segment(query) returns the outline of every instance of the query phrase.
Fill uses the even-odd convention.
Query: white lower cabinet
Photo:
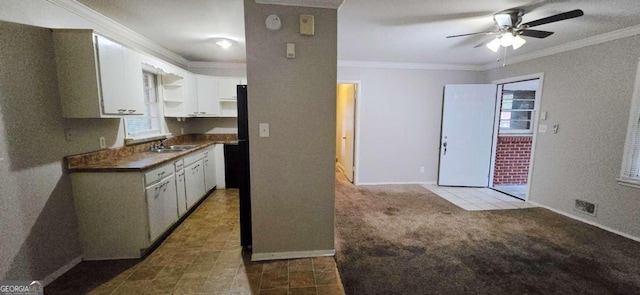
[[[202,151],[196,151],[165,165],[144,171],[124,172],[75,172],[71,174],[74,203],[78,219],[79,234],[83,250],[83,260],[94,260],[140,258],[153,244],[159,238],[205,195],[208,190],[205,184],[215,186],[215,172],[208,174],[213,178],[205,182],[206,168],[215,171],[214,149]]]
[[[185,157],[185,176],[186,198],[186,204],[187,210],[189,209],[202,198],[206,191],[205,189],[204,174],[204,169],[202,157],[202,152],[200,152],[195,155]]]
[[[150,240],[154,241],[168,229],[178,219],[177,198],[176,184],[174,175],[171,175],[146,188],[146,194],[148,209],[149,231]]]
[[[205,185],[205,189],[207,192],[214,188],[217,184],[216,171],[215,154],[214,149],[216,145],[212,145],[212,146],[206,149],[203,153],[204,171]]]
[[[175,167],[176,182],[177,200],[177,208],[178,216],[181,217],[185,214],[187,210],[186,203],[186,196],[185,175],[184,164],[183,159],[176,162]]]

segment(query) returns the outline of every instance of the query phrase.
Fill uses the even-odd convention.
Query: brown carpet
[[[418,185],[354,186],[339,176],[336,185],[336,209],[337,261],[339,270],[347,295],[368,294],[640,294],[640,243],[622,237],[540,208],[512,210],[469,212],[459,208]]]

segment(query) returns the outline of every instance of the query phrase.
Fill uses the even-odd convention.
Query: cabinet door
[[[204,151],[204,160],[203,158],[204,164],[205,188],[207,192],[214,188],[217,182],[216,175],[215,155],[214,150],[215,145],[210,148]]]
[[[177,202],[177,206],[178,216],[183,216],[187,209],[186,202],[185,179],[185,170],[181,170],[177,172],[176,173],[176,178]]]
[[[198,116],[198,91],[197,86],[196,75],[192,74],[187,74],[185,77],[185,83],[186,91],[185,98],[183,103],[184,107],[184,117],[189,116]]]
[[[204,173],[203,162],[202,160],[198,160],[185,168],[186,202],[187,209],[190,209],[205,193]]]
[[[150,241],[156,240],[164,231],[166,229],[165,224],[165,215],[164,196],[162,190],[162,181],[151,186],[146,188],[146,194],[148,209],[149,233]]]
[[[140,115],[144,114],[145,108],[142,67],[142,59],[139,53],[136,52],[127,48],[123,48],[124,63],[123,98],[120,102],[123,108],[127,110],[127,115]]]
[[[237,90],[236,86],[241,84],[242,78],[238,77],[218,77],[219,84],[219,88],[218,99],[237,99]]]
[[[219,103],[218,100],[218,81],[216,77],[203,75],[196,75],[197,94],[198,108],[198,116],[214,116],[218,114]]]
[[[100,88],[102,100],[103,113],[108,114],[125,114],[127,110],[123,103],[125,99],[123,90],[124,74],[124,55],[122,46],[103,37],[95,35],[95,42],[98,54],[98,60],[100,79]]]
[[[161,181],[163,199],[164,197],[164,211],[163,209],[164,214],[163,225],[165,230],[175,223],[178,219],[178,213],[177,194],[175,176],[173,175]]]

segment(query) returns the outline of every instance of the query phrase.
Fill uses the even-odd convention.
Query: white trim
[[[640,181],[632,179],[618,178],[617,181],[618,184],[621,185],[634,188],[640,188]]]
[[[277,5],[288,6],[309,7],[318,8],[337,9],[341,6],[344,0],[256,0],[255,2],[259,4],[264,4]]]
[[[279,260],[284,259],[308,258],[311,257],[334,256],[336,252],[334,248],[330,250],[323,250],[301,251],[282,252],[260,253],[253,253],[251,256],[251,261]]]
[[[618,30],[590,37],[584,39],[566,43],[556,46],[526,54],[509,58],[506,61],[506,65],[510,65],[536,59],[556,54],[578,49],[593,45],[595,45],[640,34],[640,25],[636,25]],[[486,70],[503,67],[502,63],[491,62],[484,65],[482,68]]]
[[[422,185],[435,184],[435,182],[423,182],[418,181],[414,182],[370,182],[358,183],[358,185],[400,185],[413,184]]]
[[[639,58],[634,85],[634,90],[632,96],[632,100],[630,109],[624,148],[623,149],[623,157],[618,182],[619,184],[628,186],[637,187],[638,180],[629,176],[633,163],[633,151],[635,147],[636,137],[638,125],[638,120],[640,117],[640,60]]]
[[[594,226],[604,230],[621,236],[635,241],[640,242],[640,238],[611,228],[589,220],[573,215],[563,211],[561,211],[545,205],[543,205],[533,201],[527,201],[527,202],[537,206],[551,211],[578,221]]]
[[[134,48],[140,50],[160,56],[168,61],[171,61],[185,67],[189,66],[189,61],[181,56],[167,49],[145,37],[126,27],[119,23],[76,1],[68,0],[45,0],[76,15],[93,23],[107,30],[102,30],[96,29],[100,34]]]
[[[353,180],[353,184],[356,185],[360,184],[359,181],[359,165],[360,161],[359,157],[360,153],[359,146],[360,148],[360,125],[359,121],[361,112],[362,97],[361,93],[363,88],[361,80],[338,80],[336,84],[355,84],[356,86],[355,110],[355,114],[354,131],[355,135],[354,142],[354,160],[353,166],[354,173]]]
[[[48,275],[41,281],[44,287],[45,286],[46,286],[52,282],[77,265],[81,262],[82,262],[82,257],[81,255],[76,257],[66,264],[59,268],[59,269]]]
[[[430,70],[444,70],[467,71],[484,71],[486,70],[484,66],[474,65],[440,64],[422,63],[387,62],[358,61],[348,60],[338,60],[338,67],[374,68],[403,69]]]
[[[535,152],[537,140],[540,111],[542,103],[542,97],[544,81],[544,73],[537,73],[498,80],[491,82],[494,84],[503,84],[536,79],[539,79],[539,85],[536,94],[533,116],[534,118],[532,134],[532,141],[530,154],[529,167],[527,182],[527,192],[525,197],[525,201],[529,201],[532,184],[532,177],[534,170],[534,165]],[[491,176],[491,183],[493,183],[493,174],[495,163],[495,149],[492,153]],[[496,135],[494,139],[494,149],[496,148],[498,135],[496,126]],[[495,119],[499,122],[499,108]],[[516,136],[518,135],[510,134],[512,136]]]
[[[191,68],[210,68],[231,69],[246,69],[246,63],[238,63],[216,62],[207,62],[193,61],[189,61],[188,63],[188,67]]]

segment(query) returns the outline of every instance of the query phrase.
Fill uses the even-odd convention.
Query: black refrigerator
[[[237,85],[238,128],[239,172],[239,190],[240,222],[240,235],[241,245],[246,248],[250,248],[252,244],[251,211],[250,183],[249,142],[249,138],[247,96],[247,85]]]

